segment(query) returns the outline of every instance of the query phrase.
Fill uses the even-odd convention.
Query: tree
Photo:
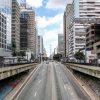
[[[83,53],[84,52],[77,51],[79,52],[76,52],[74,56],[77,60],[78,62],[78,59],[81,63],[81,60],[84,60],[85,56]]]
[[[61,54],[55,54],[53,57],[54,60],[61,61],[59,60],[63,57],[62,56]]]

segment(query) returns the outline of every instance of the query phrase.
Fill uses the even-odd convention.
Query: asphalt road
[[[37,72],[33,75],[31,79],[28,83],[22,90],[23,91],[19,92],[18,97],[17,95],[16,100],[91,100],[90,98],[85,92],[79,85],[72,75],[66,67],[60,63],[56,62],[49,62],[49,64],[46,64],[46,62],[41,63],[38,67],[38,68]]]

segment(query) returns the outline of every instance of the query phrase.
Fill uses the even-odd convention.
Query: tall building
[[[24,12],[21,12],[20,17],[20,24],[21,22],[20,27],[20,50],[27,51],[28,47],[28,30],[27,32],[28,28],[28,22],[29,16],[26,9],[26,12],[24,9]]]
[[[88,60],[93,62],[93,60],[99,60],[99,64],[100,62],[100,24],[99,24],[95,23],[97,24],[92,24],[87,28],[86,33],[86,50],[88,50],[88,55],[90,51],[90,56],[88,56]]]
[[[43,57],[47,57],[46,49],[44,47],[43,50]]]
[[[64,55],[64,35],[62,34],[58,34],[58,53]]]
[[[69,53],[65,56],[67,56],[68,54],[69,59],[74,59],[74,56],[75,52],[79,51],[81,49],[86,47],[86,29],[90,23],[89,23],[91,19],[91,22],[93,22],[92,20],[95,18],[100,18],[100,1],[96,0],[73,0],[72,5],[71,9],[68,5],[67,4],[67,8],[65,12],[67,13],[66,15],[70,17],[66,17],[66,20],[69,20],[69,18],[72,20],[67,23],[66,21],[66,24],[68,24],[68,27],[66,25],[66,38],[69,38],[68,40],[66,39],[66,43],[68,46],[68,50],[66,46],[66,48],[67,50],[65,51]],[[69,9],[70,8],[70,12],[73,12],[68,15]],[[68,29],[68,32],[67,30]]]
[[[65,10],[63,17],[63,29],[64,41],[64,57],[68,56],[67,55],[66,53],[67,51],[66,48],[67,50],[66,45],[67,41],[66,43],[67,39],[66,41],[66,12]]]
[[[41,53],[42,55],[44,50],[42,49],[44,49],[43,46],[43,37],[42,36],[38,36],[38,57],[40,57]]]
[[[16,47],[16,51],[19,51],[20,49],[20,7],[18,2],[16,1],[18,0],[12,0],[12,45],[14,43]]]
[[[37,35],[36,30],[36,26],[35,17],[35,13],[32,8],[27,8],[27,12],[29,16],[28,23],[28,50],[29,48],[32,52],[33,50],[33,52],[36,57],[36,33]]]
[[[23,3],[22,1],[21,8],[21,16],[20,17],[21,27],[24,27],[22,28],[21,29],[20,34],[21,36],[20,41],[21,43],[20,44],[21,50],[28,51],[30,51],[36,58],[36,36],[37,38],[36,33],[37,35],[36,28],[35,13],[33,9],[31,8],[26,8],[26,6],[24,6],[26,5],[22,6],[23,4]],[[24,2],[25,5],[26,3]],[[25,45],[26,43],[26,47]]]
[[[26,0],[20,0],[20,6],[22,10],[24,8],[25,10],[26,6]]]
[[[64,18],[63,19],[64,21],[63,22],[64,22],[63,27],[64,27],[64,55],[65,55],[65,57],[68,57],[69,54],[70,54],[70,52],[74,49],[72,48],[73,46],[71,47],[71,45],[69,45],[70,41],[73,41],[73,38],[71,38],[71,33],[74,32],[72,31],[73,30],[73,7],[72,7],[72,4],[68,4],[64,13]],[[69,37],[70,37],[70,40]],[[70,48],[69,47],[70,47]],[[72,49],[71,49],[72,48]]]
[[[95,43],[99,41],[100,41],[100,24],[92,24],[87,28],[86,33],[86,49],[89,50],[93,51],[93,49],[94,43]]]
[[[74,12],[75,19],[76,18],[100,18],[100,0],[73,0]]]
[[[12,0],[0,0],[0,56],[11,56],[11,22],[12,8]]]

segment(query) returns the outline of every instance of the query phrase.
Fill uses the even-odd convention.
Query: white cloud
[[[39,34],[43,35],[44,45],[46,49],[48,56],[50,55],[50,45],[51,43],[52,51],[51,52],[55,51],[54,50],[54,48],[56,48],[58,44],[58,34],[63,32],[63,13],[61,13],[53,17],[48,17],[48,18],[44,16],[44,17],[37,16],[39,17],[37,17],[39,32]],[[57,24],[57,26],[54,26],[53,29],[50,30],[46,29],[46,27],[52,25],[50,26],[55,25]]]
[[[28,4],[32,6],[32,7],[36,7],[37,8],[42,6],[42,1],[44,0],[35,0],[37,1],[33,0],[26,0]]]
[[[49,32],[48,29],[44,35],[43,34],[44,43],[47,53],[48,57],[50,54],[50,44],[51,46],[51,52],[53,52],[54,48],[57,47],[58,41],[58,29],[53,29],[55,30],[50,30]]]
[[[44,28],[48,26],[53,24],[57,24],[61,23],[63,18],[63,14],[61,14],[63,13],[59,14],[53,17],[44,17],[46,16],[41,17],[39,16],[37,17],[38,25],[39,28]]]
[[[62,24],[60,24],[59,27],[52,30],[46,30],[44,36],[43,34],[44,43],[47,53],[48,57],[50,54],[50,44],[51,46],[51,53],[55,52],[54,51],[54,47],[55,49],[58,45],[58,34],[61,33],[62,33],[63,27],[62,29]]]
[[[72,2],[72,0],[49,0],[47,3],[46,8],[53,9],[60,9],[60,8],[64,9],[65,8],[67,4]]]

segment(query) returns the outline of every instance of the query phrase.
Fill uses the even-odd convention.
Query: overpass
[[[66,66],[74,70],[84,73],[97,78],[100,78],[100,67],[93,66],[83,65],[77,64],[67,63]]]
[[[20,73],[31,69],[35,67],[34,65],[36,64],[25,64],[23,65],[12,66],[6,67],[1,67],[0,70],[0,80],[4,79],[9,77]]]

